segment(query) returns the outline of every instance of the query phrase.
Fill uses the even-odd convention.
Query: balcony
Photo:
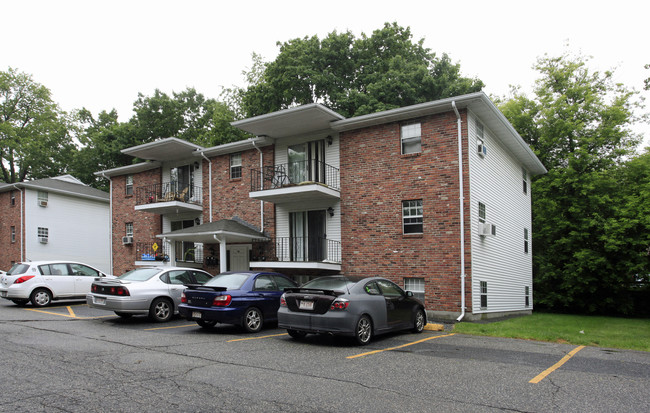
[[[320,161],[311,160],[264,167],[262,170],[256,169],[251,169],[251,190],[249,197],[274,203],[297,202],[308,200],[335,200],[340,198],[340,178],[339,169]]]
[[[135,260],[137,265],[161,265],[164,263],[169,261],[170,253],[170,249],[160,240],[159,241],[143,242],[135,242]],[[153,248],[154,244],[156,244],[157,248]]]
[[[251,254],[251,268],[285,268],[341,270],[341,241],[314,237],[279,237],[268,240],[254,240]]]
[[[183,185],[177,182],[169,182],[150,185],[136,188],[136,203],[135,210],[140,210],[160,214],[188,212],[202,212],[202,188],[198,186]]]

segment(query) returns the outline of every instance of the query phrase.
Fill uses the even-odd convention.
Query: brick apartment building
[[[228,270],[269,269],[285,273],[300,281],[326,274],[375,275],[388,277],[425,300],[430,317],[475,319],[532,311],[532,254],[530,177],[547,171],[510,124],[483,92],[346,119],[320,104],[309,104],[235,122],[234,126],[250,133],[254,138],[205,149],[174,137],[122,150],[126,153],[148,161],[96,173],[111,182],[111,235],[113,273],[121,273],[136,266],[179,264],[200,267],[214,273]]]

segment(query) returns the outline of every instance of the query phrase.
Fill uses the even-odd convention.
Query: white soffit
[[[194,151],[205,149],[198,145],[176,138],[168,138],[144,144],[124,149],[122,153],[142,159],[153,160],[162,162],[192,157]]]
[[[344,117],[328,108],[319,104],[308,104],[238,121],[232,123],[233,126],[257,136],[268,136],[272,138],[279,138],[298,135],[311,132],[330,129],[330,123],[336,121],[344,119]]]

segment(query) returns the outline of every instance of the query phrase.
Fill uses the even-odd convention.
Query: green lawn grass
[[[454,325],[454,333],[524,339],[610,348],[650,351],[650,319],[633,319],[610,317],[570,315],[542,313],[536,313],[529,316],[518,317],[500,321],[482,323],[464,322]]]

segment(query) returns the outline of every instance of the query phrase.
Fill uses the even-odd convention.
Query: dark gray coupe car
[[[309,333],[324,333],[338,335],[353,336],[360,345],[367,344],[373,336],[393,331],[410,330],[420,334],[427,322],[424,304],[413,296],[411,292],[402,290],[399,286],[387,279],[375,277],[367,278],[338,275],[314,279],[299,287],[286,289],[280,300],[280,308],[278,312],[278,327],[286,329],[293,338],[300,339]]]

